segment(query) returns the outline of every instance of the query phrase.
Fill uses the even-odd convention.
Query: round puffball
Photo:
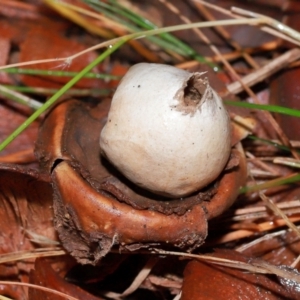
[[[186,196],[205,187],[219,176],[228,161],[231,150],[231,128],[229,116],[218,94],[212,89],[203,73],[191,73],[168,65],[141,63],[131,67],[120,83],[113,97],[107,121],[100,135],[100,145],[102,153],[122,174],[137,185],[154,193],[175,198]]]

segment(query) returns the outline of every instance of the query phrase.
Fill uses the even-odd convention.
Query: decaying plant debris
[[[224,69],[215,74],[210,71],[206,73],[210,83],[226,101],[242,99],[250,102],[266,104],[270,103],[298,107],[298,101],[290,102],[298,97],[298,77],[299,41],[292,30],[276,33],[276,20],[253,14],[262,22],[253,26],[216,27],[215,31],[195,29],[174,34],[193,48],[186,57],[180,45],[171,50],[143,39],[130,41],[108,60],[93,71],[113,74],[113,80],[85,79],[67,92],[75,96],[66,95],[10,146],[2,152],[0,169],[1,243],[0,269],[1,279],[18,281],[19,285],[0,282],[2,294],[13,299],[38,299],[51,295],[51,299],[65,297],[40,288],[20,286],[29,282],[78,299],[126,298],[129,294],[134,299],[180,299],[206,299],[230,295],[266,299],[299,298],[298,256],[300,252],[299,233],[299,189],[296,172],[299,158],[299,118],[257,110],[243,109],[228,105],[232,122],[231,155],[225,170],[215,182],[204,189],[183,199],[168,199],[144,190],[123,177],[100,153],[99,134],[106,121],[112,92],[120,78],[133,63],[145,61],[175,65],[193,72],[203,72],[211,68],[199,63],[199,52],[207,57],[206,65],[220,63]],[[32,65],[34,73],[45,68],[55,75],[10,74],[0,73],[1,106],[0,135],[2,140],[23,120],[31,113],[30,109],[7,100],[15,97],[35,110],[40,104],[32,94],[25,95],[10,91],[1,84],[13,85],[20,82],[29,86],[31,92],[40,92],[39,100],[46,100],[43,95],[49,95],[70,79],[59,75],[56,71],[78,71],[97,56],[96,50],[80,57],[64,60],[59,57],[68,57],[116,35],[124,35],[133,30],[107,17],[96,19],[86,1],[67,1],[63,4],[49,0],[44,2],[4,0],[0,7],[1,51],[1,64],[58,57],[57,62]],[[233,4],[281,20],[284,14],[289,14],[286,23],[299,31],[297,23],[299,4],[294,1],[277,1],[272,4],[259,0],[254,8],[236,1],[220,1],[217,11],[199,1],[161,1],[145,3],[126,2],[130,10],[143,16],[160,27],[194,21],[224,19],[223,13],[235,18],[227,9]],[[248,180],[240,195],[238,189],[246,177],[245,155],[247,160]],[[88,30],[78,39],[79,26],[75,28],[66,18]],[[234,10],[248,18],[247,11]],[[190,260],[180,260],[177,256],[187,256]],[[36,159],[33,155],[33,141],[35,145]],[[11,70],[16,73],[32,71]],[[202,277],[203,272],[212,276]]]

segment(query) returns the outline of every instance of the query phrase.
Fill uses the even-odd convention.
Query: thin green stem
[[[25,105],[35,110],[39,108],[41,106],[40,103],[41,102],[36,101],[36,100],[26,96],[15,91],[10,90],[9,88],[3,85],[0,85],[0,95],[2,95],[9,99],[21,104]]]
[[[32,69],[12,68],[8,68],[1,71],[4,72],[14,74],[38,75],[49,76],[57,76],[61,77],[63,76],[68,77],[72,77],[76,76],[79,72],[64,71],[58,70],[44,70]],[[82,77],[87,78],[104,79],[119,80],[121,76],[117,76],[108,74],[87,73]]]
[[[149,30],[154,29],[159,27],[147,19],[144,18],[130,10],[126,8],[126,7],[114,0],[109,0],[109,2],[112,6],[111,7],[118,13],[122,16],[126,17],[127,18],[144,29]],[[184,55],[192,57],[202,62],[210,64],[212,64],[206,60],[205,57],[201,56],[192,48],[171,34],[167,33],[163,33],[159,35],[161,38],[175,46],[176,48],[180,48],[184,51]]]
[[[126,28],[132,32],[137,32],[141,29],[146,30],[151,30],[159,28],[155,24],[149,21],[129,10],[125,7],[115,1],[110,1],[106,3],[93,0],[83,0],[90,6],[95,10],[100,12],[120,24],[123,24]],[[192,58],[199,61],[199,62],[207,64],[213,68],[218,66],[208,61],[204,57],[200,55],[191,47],[175,37],[169,33],[162,32],[157,36],[147,36],[148,40],[164,49],[166,52],[171,51],[178,54],[183,56]]]
[[[97,11],[98,11],[104,15],[112,20],[116,21],[117,23],[121,24],[125,27],[131,32],[135,33],[140,31],[140,28],[123,18],[119,16],[116,11],[111,12],[106,9],[109,8],[109,4],[101,2],[97,2],[95,3],[87,3],[91,6],[90,7]],[[172,51],[183,56],[189,56],[185,51],[181,49],[181,47],[175,45],[161,38],[162,33],[160,36],[150,36],[149,35],[148,40],[164,49],[166,51]],[[150,27],[150,29],[154,29],[154,27]],[[142,28],[147,29],[149,28],[142,27]],[[91,2],[91,0],[90,0],[86,2]]]
[[[10,90],[25,93],[44,95],[53,95],[60,89],[50,88],[34,87],[22,86],[4,85],[4,87]],[[100,89],[94,88],[80,89],[72,88],[67,91],[66,94],[69,95],[82,97],[85,96],[91,96],[95,97],[102,96],[106,96],[110,94],[112,90],[108,89]],[[35,106],[32,106],[31,103],[18,101],[21,103],[36,109],[42,106],[44,104],[36,101]],[[2,93],[1,88],[0,86],[0,94]],[[11,97],[9,98],[12,100],[16,100]]]
[[[261,184],[257,184],[249,186],[242,187],[240,190],[241,195],[243,193],[259,191],[264,190],[271,188],[293,183],[298,182],[300,181],[300,174],[296,174],[285,178],[281,178],[273,180],[271,180]]]
[[[51,106],[67,91],[75,84],[88,72],[89,72],[97,65],[110,55],[115,51],[129,39],[124,39],[120,40],[116,43],[110,47],[104,52],[100,55],[92,62],[81,71],[73,78],[66,84],[41,107],[38,109],[23,123],[10,135],[0,144],[0,152],[6,147],[21,133],[33,122],[43,113]]]
[[[250,103],[246,102],[236,101],[224,101],[225,104],[235,106],[253,109],[264,110],[271,112],[289,115],[289,116],[300,117],[300,110],[298,110],[290,108],[274,105],[267,105]]]
[[[259,141],[266,144],[271,145],[280,150],[287,151],[287,152],[291,152],[291,149],[285,146],[270,140],[265,139],[257,137],[257,136],[252,135],[248,135],[247,138],[253,140]]]

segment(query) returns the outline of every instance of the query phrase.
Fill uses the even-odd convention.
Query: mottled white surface
[[[181,197],[189,194],[205,186],[217,178],[227,162],[230,154],[230,120],[219,96],[208,86],[206,93],[211,96],[201,100],[194,113],[185,113],[178,108],[186,82],[193,74],[171,66],[154,64],[141,63],[133,66],[122,80],[114,95],[106,124],[101,133],[100,144],[102,150],[110,161],[128,178],[138,185],[154,192],[175,197]]]

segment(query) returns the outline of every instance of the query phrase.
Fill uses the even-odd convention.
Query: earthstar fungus
[[[170,198],[172,191],[168,193],[154,193],[134,183],[124,176],[107,160],[102,156],[99,144],[99,134],[106,123],[110,102],[109,98],[98,103],[89,103],[71,99],[62,102],[52,109],[46,117],[41,127],[36,147],[36,154],[40,162],[41,171],[47,175],[52,184],[54,192],[54,202],[55,226],[64,247],[81,263],[95,264],[113,247],[132,251],[141,248],[158,247],[178,247],[187,251],[192,251],[203,243],[207,234],[207,221],[220,214],[230,206],[238,195],[239,187],[244,184],[246,177],[246,169],[245,160],[242,148],[239,142],[243,136],[233,125],[231,133],[230,157],[219,176],[211,183],[187,196]]]

